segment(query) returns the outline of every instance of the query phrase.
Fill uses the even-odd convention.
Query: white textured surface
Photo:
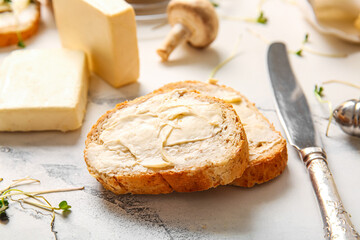
[[[148,30],[159,23],[148,24],[140,23],[138,28],[140,41],[141,77],[137,83],[116,90],[97,78],[92,79],[89,95],[89,102],[84,124],[80,130],[68,133],[49,132],[41,133],[0,133],[0,176],[6,180],[0,183],[1,188],[11,180],[28,175],[42,180],[42,184],[29,187],[40,189],[86,186],[84,191],[47,195],[54,205],[65,199],[72,207],[72,213],[66,218],[58,215],[55,224],[59,239],[284,239],[321,239],[323,235],[321,218],[307,174],[295,151],[289,146],[289,165],[282,175],[269,183],[249,189],[233,187],[223,187],[203,192],[184,194],[177,193],[155,196],[117,196],[105,190],[87,172],[82,154],[86,134],[99,116],[119,102],[145,94],[169,82],[189,79],[206,80],[212,68],[229,55],[236,43],[238,36],[242,35],[239,55],[217,73],[221,83],[226,84],[240,91],[256,104],[278,129],[282,130],[274,109],[274,102],[267,71],[266,60],[267,45],[245,29],[252,29],[271,41],[285,41],[291,50],[298,50],[306,32],[311,33],[308,47],[322,52],[349,53],[348,58],[327,58],[304,52],[304,57],[290,56],[293,68],[312,108],[314,121],[319,128],[333,174],[346,209],[351,213],[353,222],[359,231],[360,221],[359,189],[360,177],[360,139],[345,135],[335,124],[331,124],[330,137],[326,138],[324,134],[327,122],[327,109],[316,101],[313,95],[314,85],[319,81],[334,79],[344,80],[359,84],[360,47],[346,43],[329,36],[319,34],[305,22],[298,8],[284,1],[268,0],[263,8],[269,20],[266,26],[227,20],[221,20],[219,36],[211,47],[203,51],[193,49],[185,45],[174,51],[170,63],[161,64],[155,51],[169,27]],[[54,239],[49,227],[50,216],[38,214],[33,210],[24,210],[16,203],[12,203],[8,212],[10,220],[7,224],[0,224],[0,239]],[[44,12],[42,25],[39,34],[27,42],[29,48],[50,48],[60,46],[58,35],[48,12]],[[220,0],[219,13],[243,16],[256,16],[256,1]],[[325,86],[325,93],[335,106],[348,99],[359,97],[359,90],[334,84]],[[11,52],[12,48],[0,49],[0,61]]]

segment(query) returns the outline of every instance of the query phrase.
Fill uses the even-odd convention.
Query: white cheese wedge
[[[12,52],[3,62],[0,68],[0,131],[33,131],[54,130],[67,131],[79,128],[82,124],[87,101],[88,77],[85,54],[83,52],[63,49],[50,49],[46,50],[20,50]]]
[[[63,46],[67,48],[81,50],[87,54],[90,65],[90,69],[113,86],[118,87],[136,81],[139,75],[139,61],[137,41],[135,16],[133,8],[123,0],[54,0],[54,6],[55,16],[57,25]]]

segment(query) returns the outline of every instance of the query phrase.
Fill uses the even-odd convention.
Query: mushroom
[[[172,28],[161,47],[157,51],[158,55],[162,58],[162,61],[166,61],[171,53],[181,42],[186,40],[190,45],[196,48],[204,48],[214,41],[217,35],[218,29],[218,18],[212,3],[208,0],[172,0],[169,4],[167,8],[168,20]]]

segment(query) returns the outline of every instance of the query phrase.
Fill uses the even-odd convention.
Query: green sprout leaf
[[[217,2],[211,1],[210,1],[212,5],[216,8],[220,6],[219,5]]]
[[[302,56],[303,49],[299,49],[299,50],[295,52],[296,55],[302,57],[303,55]]]
[[[309,35],[307,32],[306,34],[303,41],[304,44],[309,42]]]
[[[321,86],[315,85],[314,91],[315,95],[316,95],[321,98],[325,95],[323,93],[324,88]]]
[[[18,40],[17,46],[19,46],[21,48],[25,48],[26,47],[25,43],[21,40],[19,42]]]
[[[20,31],[18,31],[16,32],[18,40],[17,46],[19,46],[21,48],[25,48],[26,46],[23,40],[22,35]]]
[[[8,206],[9,204],[7,199],[4,199],[0,201],[0,208],[2,208],[4,206]]]
[[[268,20],[264,15],[263,11],[261,11],[257,19],[256,18],[256,22],[260,23],[261,24],[266,24]]]
[[[63,210],[63,211],[67,211],[72,207],[65,201],[63,201],[59,203],[59,208]]]
[[[7,221],[8,219],[8,217],[5,211],[7,208],[7,207],[9,204],[7,199],[2,199],[0,202],[0,221]]]

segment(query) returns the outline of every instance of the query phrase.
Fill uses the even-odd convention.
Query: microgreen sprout
[[[5,211],[8,207],[9,204],[7,199],[2,199],[0,202],[0,221],[7,221],[8,219],[8,217]]]
[[[240,36],[237,43],[236,44],[232,52],[229,57],[228,57],[223,61],[216,66],[211,72],[209,78],[209,79],[213,79],[217,72],[228,63],[237,55],[239,46],[241,41],[241,36]]]
[[[331,102],[323,99],[324,95],[324,88],[321,86],[315,85],[314,92],[315,96],[320,103],[326,103],[328,105],[329,113],[329,118],[327,127],[326,132],[326,136],[328,136],[328,134],[331,122],[333,117],[332,112],[333,114],[332,106]]]
[[[21,48],[25,48],[26,46],[24,42],[22,41],[18,41],[17,46]]]
[[[256,20],[256,22],[262,24],[266,24],[268,20],[264,15],[264,12],[262,11],[260,11],[259,15]]]
[[[17,46],[21,48],[25,48],[26,46],[21,34],[21,32],[17,31],[17,35],[18,41]]]
[[[13,183],[8,186],[0,191],[0,220],[6,220],[8,219],[5,211],[9,208],[9,204],[8,200],[19,202],[22,207],[22,203],[28,204],[42,209],[47,210],[52,212],[52,219],[50,224],[52,233],[53,231],[56,240],[57,239],[56,232],[53,230],[55,218],[55,210],[61,210],[64,212],[71,212],[68,210],[72,207],[65,201],[61,201],[58,207],[53,207],[47,199],[40,194],[46,194],[50,193],[72,191],[79,190],[83,190],[85,187],[75,188],[59,189],[40,191],[26,192],[19,189],[13,187],[34,183],[38,183],[41,181],[28,177],[26,177],[21,179],[13,180]],[[27,199],[32,199],[36,201],[30,201]],[[0,177],[0,182],[2,179]]]
[[[216,8],[219,7],[219,4],[216,2],[212,0],[210,0],[211,4]]]
[[[323,92],[324,88],[321,86],[315,85],[314,91],[315,95],[316,95],[321,98],[322,97],[324,96]]]
[[[305,49],[305,44],[308,43],[309,39],[309,35],[307,32],[304,37],[304,41],[303,39],[302,44],[299,50],[292,52],[296,55],[300,57],[303,57],[303,53]]]
[[[294,53],[297,54],[295,55],[302,57],[303,55],[302,56],[303,50],[304,49],[300,49]]]
[[[68,211],[71,207],[72,206],[68,205],[67,201],[63,201],[59,203],[59,208],[63,210],[64,211]]]
[[[303,43],[304,44],[309,42],[309,35],[310,34],[306,33],[304,38]]]
[[[360,85],[355,84],[350,82],[339,80],[330,80],[322,82],[322,84],[326,84],[335,83],[346,85],[354,88],[360,89]]]
[[[342,58],[347,57],[347,54],[332,54],[320,52],[313,50],[307,47],[306,44],[309,43],[309,33],[306,33],[303,40],[300,49],[296,51],[289,51],[289,52],[294,54],[300,57],[303,57],[303,53],[306,52],[316,55],[325,57]]]

